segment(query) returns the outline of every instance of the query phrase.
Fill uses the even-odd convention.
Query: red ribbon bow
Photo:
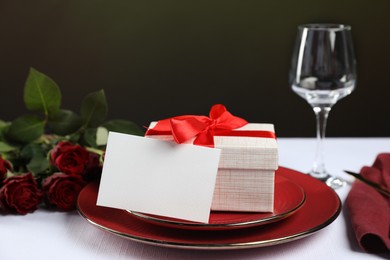
[[[195,137],[194,144],[213,147],[214,145],[214,141],[213,137],[216,135],[230,132],[234,129],[241,127],[247,124],[247,121],[239,117],[234,116],[229,112],[227,111],[226,107],[220,104],[216,104],[211,108],[209,117],[204,116],[190,115],[179,116],[158,121],[153,129],[148,129],[146,135],[172,135],[175,141],[180,144],[185,142]]]
[[[245,125],[249,122],[241,118],[234,116],[229,112],[227,111],[226,107],[220,104],[216,104],[211,108],[209,117],[204,116],[190,115],[179,116],[158,121],[154,128],[147,131],[146,135],[163,134],[172,135],[175,141],[180,144],[185,142],[195,137],[193,144],[213,147],[214,143],[213,137],[220,132],[230,131]]]

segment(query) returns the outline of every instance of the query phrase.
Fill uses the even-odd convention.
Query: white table
[[[295,241],[275,246],[241,250],[215,251],[206,251],[184,250],[158,247],[131,241],[103,231],[91,225],[75,212],[68,213],[52,212],[40,210],[26,216],[0,215],[0,259],[68,259],[96,260],[103,259],[298,259],[302,260],[307,259],[380,259],[380,257],[362,252],[358,247],[351,232],[345,208],[340,215],[331,225],[308,237]],[[362,166],[372,164],[377,154],[381,152],[390,152],[390,138],[328,138],[325,145],[326,153],[325,158],[329,172],[352,181],[351,177],[344,174],[341,170],[359,171]],[[309,170],[314,156],[315,142],[314,138],[279,138],[280,165],[305,172]],[[336,191],[343,202],[349,192],[350,184]]]

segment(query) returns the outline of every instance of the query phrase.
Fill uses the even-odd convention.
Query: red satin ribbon
[[[209,117],[204,116],[190,115],[178,116],[158,121],[156,125],[151,129],[147,130],[146,135],[172,135],[175,141],[180,144],[195,137],[194,144],[205,146],[214,147],[214,136],[239,136],[258,137],[275,138],[275,133],[268,131],[247,130],[237,131],[232,131],[249,123],[247,121],[239,117],[234,116],[229,112],[227,111],[226,107],[220,104],[217,104],[212,107],[210,111]]]

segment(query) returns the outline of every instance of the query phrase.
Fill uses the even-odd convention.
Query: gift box
[[[221,136],[214,136],[215,147],[221,149],[221,156],[217,176],[212,205],[212,210],[241,211],[266,212],[272,212],[274,205],[274,183],[275,172],[278,167],[278,149],[276,139],[269,137]],[[271,124],[248,124],[233,131],[268,131],[274,133],[274,126]]]
[[[221,149],[221,154],[212,203],[211,210],[226,211],[267,212],[272,212],[274,207],[274,183],[275,172],[278,167],[278,150],[273,124],[248,123],[244,120],[237,123],[234,116],[228,114],[229,120],[225,120],[227,112],[224,107],[219,113],[210,112],[210,118],[199,116],[182,116],[151,123],[146,133],[146,137],[169,141],[175,141],[179,143],[183,143],[209,146]],[[200,126],[199,122],[206,122],[204,126]],[[226,125],[231,125],[230,130]]]

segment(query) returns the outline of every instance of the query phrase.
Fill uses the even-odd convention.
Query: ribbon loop
[[[171,118],[170,121],[172,134],[174,138],[174,140],[178,143],[182,143],[195,137],[200,133],[205,130],[207,123],[203,122],[200,117],[189,117],[185,118]]]

